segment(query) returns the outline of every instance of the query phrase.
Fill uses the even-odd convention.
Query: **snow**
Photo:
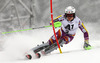
[[[0,51],[0,63],[100,63],[100,42],[99,44],[100,39],[96,40],[95,41],[95,37],[93,40],[93,37],[95,33],[94,31],[94,33],[90,30],[92,30],[91,27],[88,27],[90,34],[90,43],[93,47],[93,49],[89,50],[83,50],[83,47],[84,41],[82,32],[79,30],[78,30],[74,39],[72,42],[68,44],[63,46],[62,48],[61,46],[61,49],[63,53],[61,54],[60,54],[58,49],[49,54],[45,56],[40,57],[42,58],[29,60],[24,60],[24,56],[25,52],[26,52],[37,45],[37,44],[41,44],[43,40],[45,43],[53,34],[52,28],[47,28],[37,29],[29,31],[24,31],[20,33],[14,33],[4,38],[7,40],[4,40],[4,44],[3,49],[4,50]],[[98,36],[97,36],[98,38],[100,37]]]

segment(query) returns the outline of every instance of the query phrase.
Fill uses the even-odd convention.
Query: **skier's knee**
[[[55,43],[56,41],[57,40],[49,39],[48,43],[49,41],[49,45],[51,45]]]

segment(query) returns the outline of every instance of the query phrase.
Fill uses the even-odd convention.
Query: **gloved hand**
[[[55,22],[54,25],[54,27],[60,27],[62,25],[61,22],[57,21],[59,22]]]
[[[92,48],[88,41],[85,41],[84,44],[83,48],[86,50],[90,50]]]

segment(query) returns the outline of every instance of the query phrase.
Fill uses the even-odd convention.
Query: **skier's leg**
[[[65,44],[67,44],[72,41],[75,35],[71,35],[67,34],[66,35],[62,37],[65,42]]]
[[[36,53],[46,48],[46,47],[50,47],[49,46],[56,42],[54,35],[47,41],[47,43],[42,44],[32,49],[35,53]],[[56,34],[58,39],[59,40],[61,36],[61,29],[59,29]]]
[[[59,41],[59,45],[62,46],[63,44],[67,44],[72,41],[72,40],[74,37],[74,36],[66,34],[67,35],[63,36],[62,37]],[[45,54],[47,54],[57,49],[58,48],[57,43],[52,44],[50,47],[49,47],[45,49]]]
[[[44,52],[46,53],[44,54],[47,54],[57,49],[58,47],[57,43],[56,42],[50,46],[46,48]],[[59,44],[60,46],[66,43],[65,42],[65,41],[61,39],[60,41],[59,39]]]
[[[54,35],[48,40],[49,44],[50,45],[51,45],[56,42],[55,36]],[[62,36],[62,32],[60,28],[56,33],[57,39],[59,40]]]
[[[57,49],[58,47],[55,47],[55,46],[57,46],[56,40],[54,35],[48,40],[50,46],[47,47],[45,48],[45,53],[48,49],[54,48],[52,49],[53,52],[53,49],[55,50],[55,49]],[[57,39],[61,42],[61,40],[59,40],[61,37],[62,36],[62,32],[60,28],[56,33]],[[54,47],[55,47],[55,48]]]

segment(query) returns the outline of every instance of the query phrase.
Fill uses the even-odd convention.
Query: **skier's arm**
[[[90,44],[89,43],[89,36],[88,32],[85,27],[83,23],[79,23],[79,27],[82,32],[83,32],[84,36],[84,44],[83,48],[86,50],[90,50],[92,48]],[[81,21],[80,20],[80,22],[81,22]]]
[[[83,23],[79,23],[79,27],[82,32],[83,32],[84,36],[84,42],[88,43],[89,41],[89,34]]]

